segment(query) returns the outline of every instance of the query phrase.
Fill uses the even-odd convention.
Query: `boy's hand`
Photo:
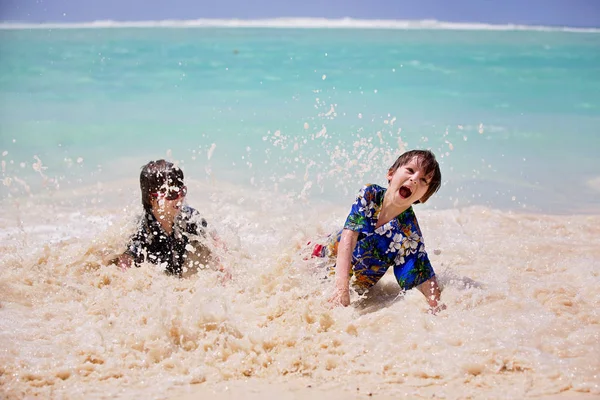
[[[338,253],[336,258],[335,277],[335,293],[330,297],[329,302],[334,305],[341,305],[345,307],[349,305],[350,303],[349,285],[350,273],[352,266],[351,262],[353,250],[355,248],[359,233],[348,229],[343,229],[338,247]]]
[[[433,315],[435,315],[440,312],[447,309],[447,306],[443,303],[438,303],[438,305],[434,307],[432,306],[431,305],[428,311],[430,313]]]
[[[332,306],[336,306],[341,305],[345,307],[349,305],[350,303],[350,297],[349,290],[347,287],[346,289],[340,288],[336,288],[332,296],[330,297],[328,301]]]
[[[117,265],[121,271],[125,271],[130,268],[133,264],[134,261],[132,256],[128,254],[124,253],[124,254],[120,255],[117,260]]]
[[[221,274],[220,280],[221,284],[224,284],[232,279],[232,275],[228,268],[224,267],[225,266],[220,265],[219,271],[220,271],[222,275]]]

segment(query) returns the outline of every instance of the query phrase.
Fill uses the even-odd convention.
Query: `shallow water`
[[[600,33],[523,30],[350,29],[146,28],[119,27],[102,29],[0,29],[0,112],[1,196],[71,189],[87,184],[106,183],[134,177],[143,163],[163,156],[180,163],[190,178],[230,182],[341,202],[365,183],[377,183],[384,179],[385,170],[403,149],[430,148],[438,155],[444,174],[444,188],[431,204],[441,208],[482,205],[493,208],[548,213],[600,213],[600,166],[598,162],[600,111]]]

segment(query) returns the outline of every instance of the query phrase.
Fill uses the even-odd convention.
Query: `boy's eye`
[[[414,173],[414,170],[412,168],[408,167],[406,168],[409,173]]]

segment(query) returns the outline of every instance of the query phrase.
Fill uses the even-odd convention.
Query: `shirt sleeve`
[[[435,274],[425,248],[422,235],[415,217],[413,215],[413,221],[412,229],[407,230],[408,236],[402,241],[402,248],[396,258],[394,268],[394,273],[398,282],[403,289],[408,290],[423,283],[434,276]]]
[[[188,206],[185,210],[186,215],[185,216],[186,224],[185,231],[190,234],[205,237],[208,224],[205,218],[201,217],[199,212],[193,208]]]
[[[349,214],[344,225],[344,229],[348,229],[360,233],[366,233],[371,227],[371,223],[376,206],[376,201],[377,187],[374,185],[366,185],[360,190],[356,199],[352,206]]]

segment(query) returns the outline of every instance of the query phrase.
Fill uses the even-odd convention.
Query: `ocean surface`
[[[329,399],[334,394],[422,398],[514,398],[558,395],[600,395],[600,84],[600,31],[477,26],[345,26],[336,28],[280,26],[195,26],[157,23],[144,25],[0,26],[0,393],[9,398],[172,398],[177,393],[238,387],[254,393],[276,384],[293,394],[310,386]],[[442,167],[443,187],[426,204],[414,206],[449,309],[436,316],[428,315],[424,299],[416,290],[402,295],[389,275],[365,298],[354,294],[352,307],[331,310],[326,302],[331,286],[303,256],[307,242],[341,227],[360,187],[366,183],[385,184],[386,170],[404,150],[427,147],[435,152]],[[179,281],[148,264],[123,274],[108,262],[123,250],[141,209],[138,178],[141,165],[161,157],[177,163],[185,171],[189,204],[199,210],[226,241],[229,250],[221,256],[234,278],[224,283],[210,270]]]

